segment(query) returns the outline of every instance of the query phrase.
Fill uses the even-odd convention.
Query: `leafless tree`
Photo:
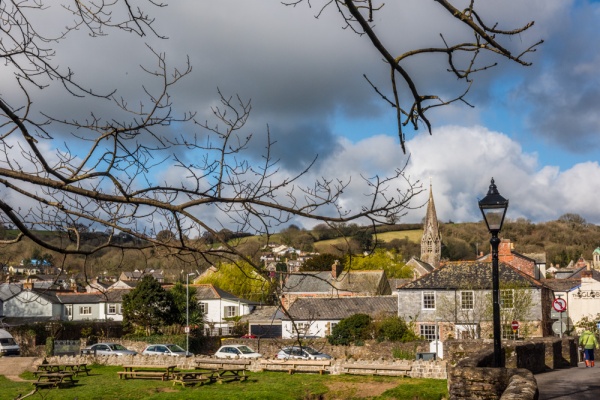
[[[472,40],[451,42],[450,36],[441,31],[439,46],[415,48],[396,54],[393,41],[385,43],[375,27],[373,14],[386,12],[385,2],[371,0],[325,0],[319,1],[298,0],[283,3],[294,7],[302,3],[315,4],[317,11],[317,19],[327,8],[335,7],[343,19],[343,27],[360,35],[366,35],[379,52],[390,69],[389,90],[380,89],[364,75],[365,79],[381,97],[387,103],[395,110],[400,144],[405,152],[405,139],[404,126],[411,125],[416,131],[422,123],[431,134],[431,124],[426,112],[434,108],[461,101],[471,107],[465,98],[473,81],[473,75],[498,65],[498,61],[491,61],[484,54],[492,54],[497,59],[504,59],[523,66],[532,65],[525,57],[535,51],[543,40],[523,45],[521,40],[512,40],[515,36],[519,37],[534,25],[533,21],[521,26],[509,29],[500,28],[497,22],[487,20],[480,12],[475,0],[470,0],[465,8],[459,9],[455,4],[466,2],[443,0],[433,0],[457,21],[453,29],[463,29],[472,34]],[[444,99],[438,94],[425,92],[422,87],[425,82],[418,82],[415,76],[407,71],[406,66],[411,60],[433,55],[445,56],[446,62],[438,63],[448,70],[439,72],[450,72],[454,78],[463,81],[465,85],[463,90],[453,98]],[[407,29],[404,34],[412,34]],[[385,17],[394,18],[393,14]]]
[[[25,237],[46,248],[63,254],[89,257],[106,248],[145,250],[195,263],[212,264],[218,258],[236,262],[243,259],[263,273],[262,267],[241,252],[230,238],[222,235],[225,229],[267,235],[293,217],[308,218],[331,224],[361,219],[383,224],[392,215],[401,214],[413,196],[421,190],[419,182],[412,182],[400,167],[388,177],[364,178],[366,202],[361,210],[345,210],[340,201],[351,180],[321,178],[311,184],[302,183],[312,163],[297,175],[285,176],[271,152],[274,142],[267,127],[265,153],[259,161],[245,153],[253,136],[244,130],[252,105],[240,97],[220,94],[220,104],[212,109],[215,121],[199,121],[193,111],[177,115],[169,91],[192,71],[188,60],[181,69],[169,67],[167,55],[148,48],[155,55],[156,66],[142,68],[149,78],[160,84],[143,86],[147,97],[134,106],[126,99],[118,98],[113,90],[102,93],[81,83],[70,69],[54,63],[55,47],[75,30],[87,30],[91,36],[100,36],[118,30],[142,36],[159,34],[152,29],[153,17],[129,0],[105,2],[74,0],[64,2],[64,10],[71,14],[72,24],[56,37],[45,37],[36,24],[47,8],[43,0],[30,3],[9,1],[0,3],[0,56],[5,62],[4,81],[12,73],[11,84],[19,95],[0,93],[0,179],[2,194],[0,198],[0,224],[16,226],[20,233],[17,238],[3,243],[17,242]],[[57,83],[64,87],[61,96],[91,97],[111,103],[115,110],[114,116],[106,118],[92,112],[77,119],[65,119],[35,108],[34,103]],[[156,183],[156,171],[176,171],[164,182]],[[72,137],[65,143],[57,143],[56,132],[68,132]],[[218,241],[218,245],[201,240],[205,232]],[[159,232],[172,232],[172,240],[161,240]],[[39,235],[40,229],[57,232],[54,237]],[[146,7],[162,7],[161,3],[147,0]],[[92,234],[95,241],[86,240]]]

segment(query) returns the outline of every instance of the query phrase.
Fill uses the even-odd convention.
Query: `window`
[[[233,317],[237,316],[237,307],[235,306],[225,306],[224,309],[224,313],[225,317]]]
[[[72,305],[66,305],[65,310],[65,312],[66,316],[71,317],[72,317],[72,313],[73,307]]]
[[[295,333],[297,333],[301,335],[305,335],[309,332],[310,328],[310,324],[305,322],[297,322],[294,327]]]
[[[472,310],[474,307],[474,292],[472,291],[461,291],[461,309],[466,310]]]
[[[208,312],[208,303],[202,302],[199,303],[199,308],[202,314],[207,314]]]
[[[425,340],[430,341],[435,341],[437,337],[436,332],[436,326],[434,325],[421,325],[420,328],[420,336],[424,338]]]
[[[435,310],[435,292],[423,292],[422,297],[422,308],[428,310]]]
[[[514,290],[512,289],[509,289],[505,290],[500,290],[500,307],[503,309],[512,309],[514,306]]]
[[[80,315],[91,315],[92,313],[92,307],[90,306],[80,306],[79,311]]]
[[[503,324],[501,327],[501,333],[502,339],[511,340],[516,340],[518,337],[519,332],[518,330],[514,331],[512,328],[511,324]]]
[[[109,304],[107,313],[110,314],[116,314],[117,312],[117,305],[115,304]]]

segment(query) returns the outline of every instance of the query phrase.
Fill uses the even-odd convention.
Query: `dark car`
[[[316,360],[325,360],[333,358],[329,354],[322,353],[310,347],[306,346],[291,346],[282,348],[277,355],[277,359],[293,359]]]

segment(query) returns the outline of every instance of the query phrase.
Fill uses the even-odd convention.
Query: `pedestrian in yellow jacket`
[[[589,330],[585,330],[579,338],[579,344],[584,350],[584,358],[586,367],[595,367],[594,354],[594,349],[599,349],[599,344],[597,340],[595,335]]]

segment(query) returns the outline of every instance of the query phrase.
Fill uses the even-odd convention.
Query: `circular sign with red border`
[[[563,312],[566,311],[567,305],[566,300],[561,298],[557,298],[553,301],[552,305],[555,311],[559,312]]]
[[[517,331],[519,328],[519,322],[515,320],[511,322],[511,329],[512,327],[513,331]]]

